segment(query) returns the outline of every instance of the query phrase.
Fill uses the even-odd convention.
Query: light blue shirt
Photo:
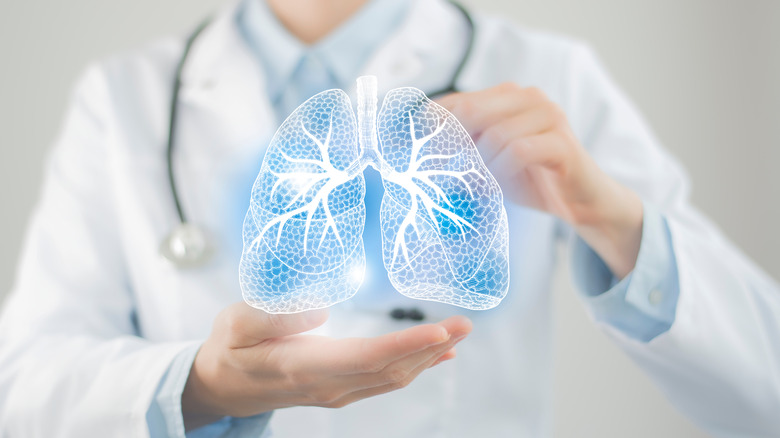
[[[245,1],[238,19],[239,28],[261,62],[266,78],[266,94],[277,113],[279,124],[296,108],[307,99],[317,93],[332,88],[347,89],[353,84],[361,69],[384,40],[400,25],[409,9],[409,0],[372,0],[336,29],[313,45],[306,45],[289,32],[277,19],[264,0]]]
[[[308,46],[298,40],[281,25],[263,0],[246,0],[237,18],[239,28],[258,57],[266,76],[266,91],[280,122],[301,103],[318,92],[331,88],[349,88],[364,65],[388,35],[399,26],[409,8],[409,0],[373,0],[337,29],[314,45]],[[586,243],[577,237],[572,253],[573,277],[582,298],[596,320],[619,330],[627,336],[641,342],[647,342],[670,329],[674,319],[679,291],[677,269],[668,224],[652,204],[645,203],[641,246],[635,269],[624,279],[617,281],[605,264]],[[177,356],[162,380],[146,416],[152,437],[185,437],[180,399],[198,347],[192,347]],[[254,417],[242,418],[228,417],[185,434],[190,438],[261,436],[272,414],[266,413]],[[366,233],[370,223],[379,224],[377,220],[366,219]],[[381,193],[369,193],[373,199],[381,199]],[[367,185],[376,183],[367,177]],[[372,242],[366,242],[367,252]]]

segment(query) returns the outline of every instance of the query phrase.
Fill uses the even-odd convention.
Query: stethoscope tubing
[[[186,223],[187,221],[178,194],[173,166],[173,153],[175,141],[178,101],[179,94],[181,87],[181,82],[183,69],[196,39],[212,20],[210,18],[205,20],[191,33],[186,42],[185,47],[176,69],[169,113],[169,123],[166,150],[167,169],[169,184],[173,200],[180,223]]]
[[[178,99],[182,83],[182,73],[191,51],[197,39],[211,22],[211,16],[197,26],[187,39],[183,51],[176,68],[169,112],[169,122],[166,149],[167,174],[171,196],[179,222],[169,236],[163,241],[161,253],[172,262],[180,266],[198,266],[203,260],[197,260],[207,255],[188,254],[189,260],[177,260],[177,253],[166,247],[177,243],[175,239],[185,229],[190,233],[196,233],[205,238],[205,234],[194,225],[189,223],[180,199],[173,167],[173,157],[176,136]],[[461,13],[468,28],[468,42],[465,50],[449,81],[447,86],[428,94],[429,98],[434,99],[451,93],[458,92],[457,84],[472,54],[475,36],[475,24],[471,15],[465,7],[454,1],[449,2]],[[187,242],[177,242],[182,245]],[[197,263],[192,263],[193,259]]]

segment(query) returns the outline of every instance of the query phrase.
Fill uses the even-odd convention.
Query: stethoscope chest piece
[[[178,268],[195,268],[203,265],[212,257],[213,248],[209,245],[209,241],[204,231],[198,226],[188,223],[180,223],[176,227],[162,242],[159,249],[160,254]]]

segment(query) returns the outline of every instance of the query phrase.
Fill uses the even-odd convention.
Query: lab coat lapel
[[[225,136],[222,140],[220,147],[241,146],[263,134],[274,133],[277,123],[265,91],[265,76],[257,58],[241,34],[236,22],[236,15],[241,2],[237,1],[227,7],[206,27],[193,46],[190,57],[183,70],[182,77],[181,103],[209,111],[212,121]]]
[[[242,245],[241,229],[253,182],[261,166],[262,159],[270,139],[277,128],[277,121],[266,96],[264,74],[256,57],[241,35],[235,19],[238,6],[235,2],[216,16],[195,41],[182,72],[182,83],[178,103],[179,115],[177,124],[173,164],[180,198],[190,220],[200,226],[211,236],[210,241],[215,245],[214,258],[204,269],[177,274],[182,289],[191,297],[199,290],[201,299],[195,302],[188,297],[188,312],[197,315],[211,315],[214,308],[221,308],[241,298],[236,272]],[[197,320],[185,319],[192,326],[184,330],[197,330]]]

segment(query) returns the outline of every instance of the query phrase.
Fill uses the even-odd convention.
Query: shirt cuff
[[[151,437],[204,438],[218,437],[222,438],[252,436],[261,436],[266,428],[271,416],[271,412],[243,418],[225,417],[215,422],[185,433],[184,423],[181,408],[181,396],[194,360],[201,344],[195,344],[180,352],[174,359],[159,385],[157,391],[147,412],[147,421]]]
[[[586,306],[595,320],[613,327],[632,339],[647,342],[670,329],[674,321],[679,291],[678,271],[668,224],[652,204],[644,203],[643,226],[639,253],[634,270],[622,280],[618,281],[603,261],[581,238],[577,237],[572,252],[572,265],[574,281]]]

